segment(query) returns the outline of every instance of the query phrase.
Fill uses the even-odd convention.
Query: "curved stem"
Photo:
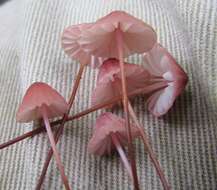
[[[125,167],[127,171],[129,176],[132,180],[133,182],[133,177],[131,167],[124,151],[120,143],[118,138],[115,133],[111,133],[112,142],[113,142],[119,154],[124,166],[125,166]]]
[[[70,190],[70,186],[69,185],[68,180],[65,174],[63,165],[61,161],[59,153],[56,147],[56,145],[52,131],[50,125],[47,114],[47,107],[44,103],[41,108],[41,110],[44,122],[47,132],[52,149],[54,153],[55,158],[57,163],[58,168],[60,172],[61,176],[62,179],[66,189],[69,190]]]
[[[55,134],[55,143],[57,143],[63,131],[65,122],[67,121],[68,115],[73,104],[75,97],[77,91],[80,83],[85,66],[85,64],[81,64],[79,71],[77,75],[73,89],[69,100],[69,108],[67,113],[65,114],[64,115],[60,126],[57,130]],[[49,151],[43,167],[43,169],[38,182],[36,189],[38,190],[40,189],[46,174],[46,172],[48,167],[53,154],[53,150],[51,149],[49,149]]]
[[[170,187],[163,172],[159,163],[153,151],[149,142],[148,137],[143,128],[140,124],[138,118],[137,118],[135,113],[129,101],[129,110],[132,118],[139,130],[144,144],[147,151],[154,166],[159,176],[163,186],[165,190],[169,190],[170,188]]]
[[[126,78],[125,73],[123,55],[123,43],[122,34],[120,28],[120,24],[119,24],[117,29],[116,30],[116,37],[118,52],[119,59],[121,71],[121,76],[122,90],[122,94],[123,98],[122,98],[124,109],[126,125],[126,129],[128,138],[128,147],[130,160],[133,177],[134,181],[133,179],[134,186],[136,190],[139,190],[139,185],[137,173],[136,166],[135,156],[132,141],[132,135],[130,125],[129,113],[128,106],[128,102]]]
[[[69,121],[80,118],[81,117],[88,114],[103,108],[114,104],[118,102],[122,99],[122,95],[120,95],[104,103],[99,104],[81,112],[73,116],[71,116],[67,117],[66,121]],[[4,149],[5,148],[29,137],[32,137],[44,131],[46,131],[45,130],[44,126],[41,126],[37,128],[24,134],[13,139],[8,141],[8,142],[3,143],[0,145],[0,149]],[[160,82],[162,83],[157,83],[146,87],[144,88],[138,89],[128,94],[129,98],[130,97],[141,94],[142,93],[149,93],[160,88],[163,88],[167,86],[164,82]],[[53,127],[61,123],[62,123],[63,119],[58,120],[53,122],[51,122],[51,127]]]

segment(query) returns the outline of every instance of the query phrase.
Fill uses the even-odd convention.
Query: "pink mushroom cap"
[[[96,105],[112,99],[116,97],[121,94],[121,71],[119,61],[116,59],[109,59],[105,61],[104,61],[103,65],[99,68],[99,73],[98,75],[96,87],[93,92],[92,97],[92,105]],[[141,66],[135,64],[125,63],[125,72],[127,84],[127,92],[130,93],[137,89],[142,88],[146,86],[150,78],[150,73]]]
[[[99,155],[109,155],[115,150],[115,146],[112,141],[112,139],[110,135],[113,133],[114,134],[118,137],[120,144],[123,146],[127,145],[127,134],[125,126],[125,120],[109,112],[106,112],[99,116],[96,121],[94,128],[94,131],[93,135],[88,144],[88,151],[91,153]],[[135,138],[139,136],[140,134],[139,130],[135,125],[131,124],[132,137]]]
[[[100,66],[102,62],[102,58],[97,58],[90,54],[90,52],[86,51],[85,50],[81,44],[79,43],[79,39],[80,41],[82,31],[84,31],[88,29],[94,25],[91,23],[85,23],[83,24],[73,25],[66,28],[63,32],[61,42],[63,48],[65,52],[70,58],[75,59],[79,61],[83,64],[91,65],[93,68]]]
[[[54,89],[48,85],[44,83],[40,82],[34,82],[27,90],[27,91],[17,112],[16,118],[18,122],[29,122],[34,120],[41,119],[42,117],[41,109],[42,105],[45,105],[47,110],[47,114],[48,118],[53,118],[59,116],[61,116],[68,111],[68,105],[64,98]]]
[[[160,116],[168,112],[178,96],[182,93],[188,81],[188,79],[187,75],[181,67],[165,48],[163,48],[160,44],[156,44],[153,48],[153,49],[148,52],[144,54],[144,66],[150,73],[152,75],[156,77],[161,77],[166,83],[167,81],[167,87],[162,88],[151,95],[147,101],[149,111],[156,116]]]
[[[142,21],[142,20],[138,19],[123,11],[113,11],[113,12],[103,17],[97,21],[90,27],[82,32],[79,42],[85,50],[89,52],[93,55],[97,57],[110,58],[114,57],[115,58],[119,58],[115,33],[117,29],[120,29],[123,39],[123,56],[126,57],[132,54],[137,53],[143,53],[149,50],[153,47],[157,40],[157,36],[155,32],[152,27]]]

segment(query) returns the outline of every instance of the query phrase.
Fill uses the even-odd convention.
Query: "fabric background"
[[[79,66],[76,62],[69,59],[64,53],[60,45],[60,36],[65,26],[86,22],[92,22],[114,10],[124,10],[152,25],[158,34],[158,41],[169,50],[189,75],[189,83],[185,91],[168,114],[161,118],[154,118],[147,110],[143,96],[134,100],[134,107],[152,142],[153,149],[156,153],[168,179],[173,189],[180,190],[217,190],[217,87],[217,0],[79,0],[15,0],[0,6],[0,144],[33,128],[32,124],[18,124],[15,120],[16,111],[23,95],[30,84],[36,81],[43,81],[53,86],[67,99]],[[68,123],[61,140],[58,144],[70,183],[73,189],[89,189],[114,190],[132,189],[131,184],[117,156],[99,158],[86,153],[87,143],[92,131],[91,127],[99,111],[72,122]],[[0,189],[5,190],[14,189],[34,189],[50,145],[45,133],[24,141],[0,151]],[[140,178],[141,189],[152,190],[162,189],[159,179],[140,141],[136,141],[135,145],[138,171]],[[90,96],[95,84],[95,80],[97,71],[87,68],[71,114],[76,113],[90,106]],[[50,165],[43,188],[55,190],[64,189],[54,159]],[[133,56],[128,60],[138,64],[142,62],[140,57]],[[113,110],[121,114],[120,110]]]

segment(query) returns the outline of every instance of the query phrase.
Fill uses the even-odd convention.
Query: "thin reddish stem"
[[[67,121],[68,115],[69,114],[75,98],[76,94],[77,91],[80,83],[80,81],[82,77],[83,71],[84,73],[85,64],[81,64],[80,68],[75,81],[69,101],[69,107],[68,112],[64,115],[60,126],[57,130],[55,134],[55,143],[57,143],[63,131],[65,122]],[[53,154],[53,152],[52,147],[49,151],[43,167],[43,169],[38,182],[36,189],[38,190],[40,189],[46,174],[47,169],[48,167]]]
[[[6,142],[1,144],[0,147],[0,149],[3,149],[9,147],[9,146],[14,144],[25,139],[29,137],[31,137],[44,131],[45,131],[45,128],[43,127],[39,127],[33,130],[23,134],[23,135],[17,137]]]
[[[58,168],[60,172],[62,180],[66,189],[69,190],[70,190],[70,188],[68,180],[66,175],[65,174],[63,165],[61,161],[59,153],[57,149],[53,134],[51,129],[49,120],[47,114],[47,106],[43,104],[41,108],[41,110],[44,122],[47,132],[52,149],[57,163]]]
[[[129,155],[131,166],[133,177],[134,181],[133,179],[134,186],[136,190],[139,190],[139,185],[137,173],[135,156],[132,141],[132,135],[130,125],[129,113],[128,106],[127,86],[126,81],[125,71],[124,67],[123,50],[123,42],[122,33],[120,29],[120,24],[119,24],[117,29],[116,30],[116,37],[118,52],[119,59],[121,71],[121,76],[122,90],[122,94],[123,98],[122,98],[124,109],[126,125],[126,129],[128,138],[128,145]]]
[[[159,163],[153,151],[149,142],[148,137],[143,128],[140,124],[140,123],[129,101],[129,111],[132,118],[134,122],[138,128],[140,132],[143,142],[148,153],[155,168],[159,176],[163,186],[165,190],[169,190],[170,188],[170,187],[163,172]]]
[[[77,119],[83,116],[98,110],[108,106],[110,106],[118,102],[122,99],[122,95],[121,95],[114,98],[109,101],[105,102],[83,111],[73,116],[69,116],[66,120],[66,121],[70,121],[76,119]],[[46,131],[45,130],[44,126],[41,126],[37,128],[24,134],[6,142],[0,145],[0,149],[4,149],[5,148],[29,137],[32,137],[44,131]],[[163,88],[167,86],[164,82],[160,82],[162,83],[157,83],[150,86],[148,86],[144,88],[138,89],[128,94],[129,98],[130,97],[144,93],[144,94],[149,93],[160,88]],[[57,125],[61,123],[62,123],[63,119],[52,122],[51,121],[51,126],[52,128]]]
[[[132,180],[133,182],[133,177],[131,167],[124,151],[120,143],[118,138],[115,133],[111,133],[112,142],[113,142],[117,150],[117,151],[119,154],[124,166],[125,167],[127,171],[129,176]]]

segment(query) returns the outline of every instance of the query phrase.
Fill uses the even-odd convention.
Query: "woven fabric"
[[[73,82],[80,65],[67,57],[60,46],[60,36],[64,28],[69,25],[87,22],[92,22],[114,10],[123,10],[143,20],[153,26],[158,35],[158,41],[168,49],[188,74],[189,82],[185,91],[168,114],[161,118],[156,118],[147,112],[144,97],[135,98],[133,105],[138,116],[149,136],[154,150],[173,189],[180,190],[213,190],[217,189],[217,90],[217,0],[98,0],[14,0],[0,7],[0,144],[33,128],[33,124],[18,124],[15,120],[16,111],[23,95],[30,84],[36,81],[42,81],[51,85],[59,91],[64,97],[68,99]],[[87,143],[92,133],[92,127],[99,111],[67,124],[58,146],[72,189],[89,190],[99,189],[104,190],[114,190],[132,189],[131,183],[117,155],[110,157],[96,157],[87,153]],[[34,189],[48,151],[49,143],[46,134],[41,134],[36,137],[25,140],[0,152],[0,188],[5,190],[14,189]],[[135,141],[135,147],[138,172],[141,189],[152,190],[162,189],[159,179],[140,141]],[[90,96],[95,84],[97,71],[87,68],[82,80],[76,100],[72,110],[72,114],[85,109],[90,105]],[[43,187],[46,190],[50,189],[55,190],[64,189],[54,159],[52,159]],[[142,62],[141,57],[131,56],[128,61],[139,64]],[[113,110],[117,113],[122,114],[121,110]]]

